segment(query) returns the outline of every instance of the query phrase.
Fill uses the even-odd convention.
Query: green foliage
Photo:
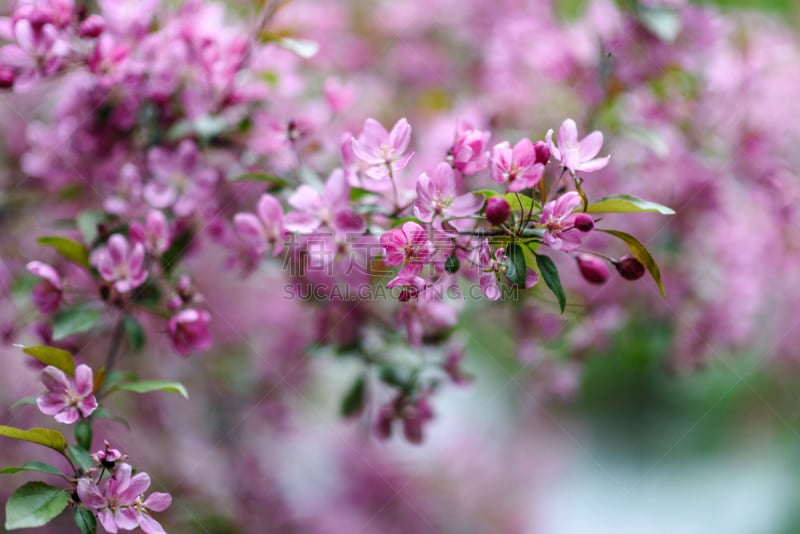
[[[60,453],[64,451],[66,447],[66,440],[62,433],[55,430],[44,428],[34,428],[27,430],[23,430],[15,427],[0,425],[0,435],[14,439],[35,443],[48,447]]]
[[[30,461],[18,467],[10,467],[0,470],[0,474],[13,474],[24,471],[33,471],[46,473],[60,476],[64,476],[61,470],[52,465],[36,461]]]
[[[162,380],[147,380],[145,381],[138,381],[119,384],[115,386],[115,389],[140,393],[146,393],[158,391],[164,391],[177,393],[188,400],[188,393],[184,385],[179,382]]]
[[[340,407],[341,416],[348,417],[356,415],[362,411],[366,397],[366,383],[364,375],[360,375],[349,389],[343,398]]]
[[[126,336],[133,350],[137,352],[141,351],[144,347],[146,339],[144,331],[141,325],[137,319],[128,315],[123,318],[123,325]]]
[[[66,450],[67,457],[83,472],[86,472],[93,467],[94,463],[88,451],[77,445],[69,445]]]
[[[538,269],[547,286],[556,297],[558,301],[559,307],[562,314],[564,313],[566,306],[566,297],[556,265],[549,256],[535,254]]]
[[[74,511],[73,518],[81,533],[82,534],[95,534],[97,530],[97,522],[94,514],[82,506],[77,506]]]
[[[23,352],[33,357],[46,365],[55,367],[63,371],[69,375],[74,375],[75,365],[73,355],[65,350],[59,348],[47,346],[32,346],[23,348]]]
[[[675,214],[674,210],[668,207],[630,195],[621,194],[602,198],[588,206],[586,212],[589,213],[634,213],[651,212],[660,213],[664,215],[671,215]]]
[[[92,425],[90,420],[86,419],[81,419],[75,424],[74,433],[75,438],[78,445],[85,450],[90,450],[92,441]]]
[[[632,253],[645,267],[657,285],[663,298],[667,298],[661,278],[660,270],[656,262],[644,245],[639,242],[636,238],[631,235],[621,231],[602,229],[598,229],[599,231],[613,235],[624,241]]]
[[[505,253],[509,261],[505,266],[505,274],[513,285],[524,288],[526,279],[527,268],[524,254],[520,245],[513,243],[506,248]]]
[[[41,482],[36,481],[25,484],[16,490],[9,498],[6,504],[6,512],[5,529],[10,530],[43,526],[59,515],[66,507],[70,499],[64,491]]]
[[[82,333],[91,330],[103,314],[98,310],[93,310],[85,306],[75,306],[75,307],[63,309],[56,313],[53,319],[53,340],[57,341],[78,333]]]
[[[68,260],[89,270],[89,253],[86,246],[78,242],[71,239],[57,236],[45,236],[36,240],[41,245],[52,247],[62,256]]]

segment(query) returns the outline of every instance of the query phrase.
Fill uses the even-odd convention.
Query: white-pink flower
[[[388,231],[381,236],[380,242],[384,250],[384,263],[389,266],[403,265],[397,276],[401,278],[413,278],[421,272],[423,265],[430,261],[434,252],[434,248],[424,228],[415,222],[406,222],[402,226]]]
[[[380,180],[393,175],[395,171],[405,168],[413,155],[413,152],[405,153],[410,141],[411,127],[405,118],[399,120],[389,132],[378,122],[370,118],[365,121],[363,131],[359,137],[350,139],[354,155],[367,166],[365,174],[373,179]]]
[[[470,215],[480,210],[484,202],[484,196],[471,193],[457,195],[455,174],[452,168],[446,163],[442,162],[437,165],[431,177],[424,172],[418,178],[416,189],[418,198],[414,206],[414,213],[421,221],[430,222],[436,217],[458,217]]]
[[[508,142],[503,142],[494,146],[492,154],[490,169],[492,179],[501,184],[506,184],[508,192],[518,192],[534,186],[541,180],[544,173],[544,164],[537,162],[536,150],[529,139],[522,139],[512,148]]]
[[[579,141],[576,123],[571,119],[566,119],[560,126],[557,138],[558,146],[554,145],[552,141],[553,129],[547,132],[546,139],[553,157],[560,161],[563,167],[569,169],[573,172],[592,172],[600,170],[608,164],[610,156],[595,158],[603,146],[603,133],[595,130]]]
[[[93,392],[93,373],[90,367],[84,364],[80,364],[75,369],[75,376],[74,380],[69,379],[64,372],[54,366],[49,366],[44,369],[41,376],[42,381],[49,391],[36,399],[37,405],[44,414],[54,416],[56,421],[66,424],[73,424],[81,417],[88,417],[94,412],[98,405]]]
[[[284,219],[283,210],[278,200],[271,195],[265,194],[260,198],[257,210],[258,216],[250,213],[239,213],[235,215],[233,220],[235,229],[240,238],[250,246],[259,255],[271,247],[273,255],[277,256],[284,248]]]
[[[555,250],[573,251],[580,246],[583,232],[575,226],[575,221],[579,214],[573,212],[583,202],[577,192],[571,191],[545,204],[542,211],[540,222],[544,227],[545,231],[543,238],[544,243]]]
[[[148,276],[144,263],[145,257],[145,249],[141,243],[137,243],[131,248],[127,239],[120,234],[115,234],[110,237],[106,246],[96,251],[92,259],[103,279],[109,282],[113,282],[115,289],[121,293],[129,292],[144,283]]]
[[[338,170],[333,172],[326,183],[322,193],[307,185],[300,185],[294,193],[288,199],[289,204],[298,210],[287,214],[285,218],[285,226],[289,231],[301,233],[309,233],[321,227],[330,228],[344,234],[352,233],[357,234],[362,234],[366,227],[364,219],[354,213],[350,207],[350,188],[346,181],[344,171]]]

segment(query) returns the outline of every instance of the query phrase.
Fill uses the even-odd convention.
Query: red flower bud
[[[584,213],[579,213],[575,216],[574,223],[575,228],[576,228],[582,232],[587,232],[591,231],[594,227],[594,221],[591,215]]]
[[[625,279],[633,281],[642,277],[645,273],[645,267],[639,260],[631,256],[624,256],[615,262],[615,266],[620,275]]]
[[[551,154],[550,149],[548,144],[543,141],[537,141],[534,145],[536,156],[536,163],[540,163],[545,165],[549,162]]]
[[[505,222],[508,218],[510,214],[510,207],[507,201],[501,197],[492,197],[488,199],[486,207],[486,217],[489,222],[495,225],[499,225]]]
[[[588,254],[578,254],[576,257],[579,269],[584,279],[591,283],[600,285],[605,283],[608,280],[609,272],[605,261],[598,257]]]
[[[79,27],[79,36],[82,38],[97,38],[104,30],[105,24],[103,19],[97,15],[91,15],[81,23]]]
[[[0,67],[0,88],[10,88],[13,86],[15,79],[15,74],[13,70],[9,68],[5,67]]]

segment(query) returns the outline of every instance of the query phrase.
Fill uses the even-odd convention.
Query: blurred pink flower
[[[484,169],[488,166],[489,156],[487,149],[488,142],[491,136],[490,132],[475,129],[468,123],[463,121],[458,123],[456,130],[456,139],[450,151],[453,167],[464,175],[470,175]]]
[[[144,225],[138,221],[131,222],[129,231],[132,241],[143,244],[148,252],[155,255],[159,255],[165,252],[169,247],[171,240],[169,224],[166,218],[162,212],[157,210],[150,210],[147,215]]]
[[[210,314],[203,310],[187,309],[179,312],[170,319],[168,325],[168,330],[174,346],[177,351],[184,356],[195,350],[204,350],[210,348],[212,341],[212,337],[209,329],[210,319]]]
[[[442,162],[437,165],[431,177],[424,173],[418,177],[416,188],[418,198],[414,205],[414,213],[421,221],[430,222],[436,217],[460,217],[470,215],[480,210],[484,202],[484,196],[472,193],[457,196],[456,180],[454,170],[446,163]]]
[[[250,213],[239,213],[235,215],[233,221],[236,232],[242,240],[258,254],[264,253],[271,246],[273,255],[277,256],[284,249],[284,219],[283,210],[278,200],[270,194],[263,194],[257,206],[258,216]]]
[[[389,132],[378,122],[371,118],[366,120],[361,134],[358,138],[352,137],[351,142],[354,155],[368,166],[365,172],[367,176],[376,180],[380,180],[389,176],[393,176],[395,171],[405,168],[413,155],[413,152],[405,153],[410,141],[411,127],[405,118],[399,120]]]
[[[137,243],[131,248],[127,239],[120,234],[115,234],[110,237],[106,246],[95,251],[91,260],[105,281],[112,282],[116,290],[122,293],[129,292],[144,283],[148,276],[144,263],[145,257],[144,245]]]
[[[66,424],[74,424],[81,416],[89,417],[98,406],[97,401],[93,393],[93,373],[90,367],[84,364],[79,364],[75,369],[75,376],[74,381],[68,378],[64,372],[53,366],[46,367],[42,372],[41,379],[49,392],[37,398],[37,405],[42,413],[54,416],[56,421]]]
[[[561,163],[563,167],[569,169],[573,172],[592,172],[600,170],[608,164],[610,156],[595,158],[602,148],[603,142],[603,134],[599,131],[594,131],[579,141],[576,123],[571,119],[567,119],[561,124],[557,137],[558,146],[554,145],[552,141],[553,129],[549,130],[546,136],[546,141],[549,145],[553,156]]]
[[[346,182],[344,174],[340,169],[331,174],[321,194],[313,188],[307,185],[300,185],[288,200],[289,204],[298,210],[287,214],[285,220],[286,229],[294,232],[307,233],[311,232],[322,226],[330,228],[342,233],[363,233],[366,227],[364,219],[354,213],[350,207],[350,188]]]
[[[27,264],[27,270],[42,279],[34,288],[32,295],[34,303],[42,314],[46,314],[52,312],[57,309],[63,297],[61,277],[55,269],[48,264],[38,261],[32,261]]]
[[[529,139],[522,139],[512,148],[507,141],[495,145],[492,152],[491,165],[491,178],[501,184],[507,184],[507,190],[511,192],[518,192],[524,189],[534,187],[541,179],[544,172],[544,165],[537,163],[536,149]]]

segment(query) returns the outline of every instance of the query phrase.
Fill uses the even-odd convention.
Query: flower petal
[[[94,386],[93,381],[93,373],[91,368],[85,364],[80,364],[75,369],[75,379],[76,391],[81,397],[85,397],[91,394]]]
[[[145,507],[149,510],[160,512],[171,506],[172,498],[169,493],[155,492],[150,494],[144,502]]]

